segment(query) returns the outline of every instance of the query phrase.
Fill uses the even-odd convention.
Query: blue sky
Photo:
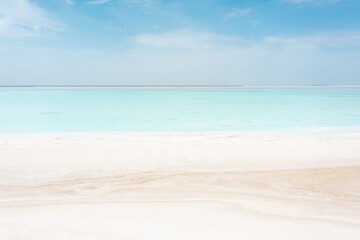
[[[153,0],[0,0],[0,85],[33,84],[230,84],[253,85],[320,85],[325,84],[360,85],[360,0],[191,0],[175,1]]]

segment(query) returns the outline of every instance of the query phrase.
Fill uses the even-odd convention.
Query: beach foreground
[[[232,134],[196,134],[112,135],[101,135],[6,137],[0,138],[0,239],[181,239],[360,239],[360,147],[360,135],[288,136],[248,136]]]

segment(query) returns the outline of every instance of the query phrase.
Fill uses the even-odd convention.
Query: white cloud
[[[360,32],[342,32],[332,32],[316,33],[308,35],[291,37],[277,36],[271,36],[264,38],[264,42],[271,44],[277,45],[288,46],[298,46],[304,47],[308,46],[321,48],[328,47],[341,47],[356,46],[360,46]]]
[[[243,17],[247,16],[251,11],[251,8],[234,8],[232,9],[225,14],[224,19],[226,20],[234,18]]]
[[[10,1],[6,0],[0,0],[0,37],[34,37],[43,36],[47,35],[58,28],[59,24],[54,21],[50,19],[49,14],[44,10],[39,7],[35,4],[27,0],[14,0]]]
[[[320,48],[360,47],[360,31],[347,31],[325,32],[318,32],[304,35],[294,36],[269,36],[265,37],[261,40],[255,41],[246,41],[241,38],[236,36],[222,35],[204,31],[197,31],[190,29],[179,29],[181,30],[176,30],[161,32],[145,33],[137,35],[131,38],[133,40],[140,46],[150,48],[154,48],[186,50],[207,50],[219,48],[224,49],[244,48],[261,45],[269,47],[296,47],[300,48],[305,47]]]
[[[337,3],[342,1],[344,0],[279,0],[282,2],[296,4],[304,4],[308,3],[319,4],[328,4]]]
[[[74,0],[64,0],[67,4],[74,5]]]
[[[195,31],[188,29],[182,29],[180,30],[172,31],[157,33],[148,33],[140,34],[134,37],[133,38],[137,44],[147,47],[161,48],[170,49],[195,50],[200,50],[209,49],[219,45],[220,44],[225,45],[232,42],[239,40],[238,38],[229,36],[219,35],[207,32]]]
[[[119,1],[123,4],[129,5],[136,6],[143,8],[145,8],[147,9],[156,7],[160,2],[160,0],[121,0]]]
[[[90,0],[92,1],[88,1],[87,4],[94,5],[98,5],[105,4],[111,1],[112,0]]]

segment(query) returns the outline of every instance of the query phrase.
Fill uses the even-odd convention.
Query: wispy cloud
[[[281,2],[295,4],[307,4],[305,3],[311,4],[309,3],[314,4],[329,4],[341,2],[344,0],[280,0]]]
[[[243,17],[247,16],[251,11],[251,8],[233,8],[225,14],[224,19],[226,20],[234,18]]]
[[[67,4],[74,5],[74,3],[75,5],[74,0],[64,0]]]
[[[222,35],[210,32],[199,31],[188,29],[180,29],[171,31],[147,33],[139,34],[131,38],[138,45],[149,48],[188,50],[204,50],[221,49],[225,50],[230,48],[233,49],[240,49],[259,47],[259,45],[263,49],[275,47],[288,48],[316,48],[320,49],[329,48],[360,47],[360,31],[324,32],[313,33],[304,35],[294,36],[267,36],[257,41],[247,41],[237,36]]]
[[[307,46],[323,48],[324,47],[337,47],[360,46],[360,32],[348,31],[349,32],[343,31],[341,32],[331,32],[315,33],[307,35],[299,36],[269,36],[264,38],[264,42],[271,44],[277,45],[288,46],[294,46],[305,47]]]
[[[105,4],[111,1],[112,0],[90,0],[92,1],[88,1],[87,4],[94,5],[98,5]]]
[[[14,0],[10,1],[6,0],[0,0],[0,37],[34,37],[45,36],[54,31],[59,27],[59,23],[56,22],[50,19],[49,15],[50,14],[43,9],[39,7],[34,3],[27,0]]]
[[[160,4],[160,0],[120,0],[119,2],[126,5],[135,6],[147,9],[155,8],[156,7]]]
[[[210,33],[208,32],[196,31],[189,29],[180,29],[182,30],[177,30],[158,33],[144,33],[133,37],[136,43],[146,47],[162,48],[169,49],[175,49],[196,50],[209,49],[221,43],[225,44],[228,43],[233,42],[238,40],[238,38]]]

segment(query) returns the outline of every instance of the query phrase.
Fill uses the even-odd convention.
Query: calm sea
[[[142,88],[76,89],[0,88],[0,134],[24,133],[121,132],[131,133],[146,132],[243,132],[252,131],[304,129],[351,128],[360,126],[360,88]]]

